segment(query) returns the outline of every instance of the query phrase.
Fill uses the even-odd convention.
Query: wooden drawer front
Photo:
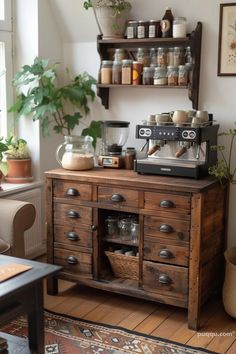
[[[88,184],[83,184],[71,181],[54,180],[53,183],[53,196],[59,198],[69,198],[74,200],[78,200],[91,201],[92,199],[92,186]]]
[[[92,246],[92,233],[89,231],[82,228],[72,228],[60,226],[55,226],[54,229],[54,242],[59,243],[62,245],[66,246],[77,247],[77,246],[91,248]]]
[[[60,265],[64,267],[64,270],[68,271],[72,273],[77,273],[87,275],[85,274],[91,275],[92,273],[92,254],[83,252],[79,252],[64,250],[59,249],[55,248],[54,253],[54,262],[55,264]]]
[[[182,195],[167,194],[157,193],[145,192],[145,195],[144,208],[157,211],[170,211],[173,213],[186,214],[190,214],[190,197]]]
[[[148,216],[144,216],[144,235],[171,240],[175,241],[179,243],[179,245],[185,244],[189,242],[190,228],[190,222],[182,220],[167,218],[163,218]]]
[[[159,239],[145,236],[144,241],[144,259],[147,260],[156,261],[170,264],[174,264],[184,266],[188,266],[189,260],[189,251],[188,247],[180,246],[176,245],[173,241],[172,244],[165,243],[163,239]]]
[[[91,225],[92,221],[92,208],[88,207],[82,207],[75,205],[63,204],[59,203],[55,203],[54,218],[54,224],[59,225],[65,226],[71,228],[78,227],[82,225],[86,226]]]
[[[183,299],[187,299],[188,289],[188,270],[187,268],[150,262],[144,260],[143,267],[143,286],[144,290],[157,293],[173,297],[178,297]]]
[[[139,195],[138,191],[128,189],[100,187],[98,187],[98,201],[107,204],[115,205],[120,206],[126,206],[138,208],[138,197]]]

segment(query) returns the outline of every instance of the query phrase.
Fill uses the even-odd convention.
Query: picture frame
[[[219,30],[218,56],[218,73],[217,71],[218,76],[236,76],[236,3],[225,3],[220,5]]]

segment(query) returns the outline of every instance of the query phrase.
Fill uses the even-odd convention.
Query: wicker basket
[[[113,252],[108,251],[104,251],[109,260],[114,274],[116,277],[123,278],[138,280],[138,257],[133,256],[129,256],[122,254],[117,254]]]

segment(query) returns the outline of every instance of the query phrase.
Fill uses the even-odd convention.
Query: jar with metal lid
[[[136,61],[134,61],[132,67],[132,84],[135,85],[140,85],[141,83],[142,72],[143,68],[143,64]]]
[[[192,64],[193,60],[192,59],[191,47],[189,45],[187,48],[186,46],[185,58],[185,62],[188,63]]]
[[[117,238],[119,236],[118,221],[118,217],[114,216],[107,216],[107,218],[105,220],[105,226],[106,236],[108,239],[111,238]]]
[[[143,73],[142,84],[145,85],[153,85],[154,68],[155,67],[144,67],[143,69]]]
[[[136,157],[136,151],[134,147],[127,147],[125,151],[125,169],[132,170],[133,170],[134,166],[134,161]]]
[[[148,38],[156,38],[158,34],[158,23],[160,27],[160,21],[154,20],[150,20],[148,26]]]
[[[159,47],[157,53],[157,65],[160,66],[167,66],[167,56],[168,50],[167,48]]]
[[[175,17],[173,21],[173,38],[182,38],[186,37],[187,33],[186,32],[186,18],[184,17]]]
[[[136,58],[138,62],[143,64],[144,67],[146,67],[150,65],[150,56],[148,50],[144,48],[138,48],[137,51]]]
[[[185,63],[185,52],[184,48],[180,47],[174,47],[174,66],[184,65]]]
[[[167,82],[169,86],[177,86],[178,84],[178,67],[174,66],[168,66],[167,69]]]
[[[174,48],[168,48],[167,59],[167,66],[174,66]]]
[[[137,29],[137,38],[141,39],[143,38],[147,38],[148,36],[148,22],[143,20],[139,20],[138,22]]]
[[[167,71],[165,67],[156,67],[154,73],[154,85],[167,85]]]
[[[121,84],[122,74],[122,62],[120,61],[115,61],[113,62],[112,73],[112,84]]]
[[[113,61],[107,60],[103,60],[101,66],[101,84],[111,84],[112,82],[112,69]]]
[[[185,65],[180,65],[178,68],[178,85],[181,86],[187,86],[188,82],[188,67]]]
[[[120,48],[116,48],[115,51],[114,56],[114,60],[117,61],[121,61],[126,58],[126,53],[124,49]]]
[[[131,20],[133,21],[128,21],[126,33],[127,35],[127,39],[132,39],[137,38],[137,31],[138,21],[135,21]]]
[[[157,65],[157,55],[156,48],[150,48],[149,54],[150,60],[150,65],[152,64]]]
[[[125,60],[122,60],[122,84],[126,84],[130,85],[132,82],[132,60],[127,59],[123,59]]]

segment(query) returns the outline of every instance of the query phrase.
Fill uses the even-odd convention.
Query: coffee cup
[[[157,125],[164,125],[169,122],[170,118],[169,114],[165,113],[161,113],[163,114],[157,114],[156,113],[155,118]]]
[[[182,124],[187,122],[188,120],[188,115],[186,111],[182,110],[175,110],[172,115],[172,121],[176,124]]]
[[[209,118],[208,111],[199,110],[197,111],[195,116],[200,118],[201,119],[201,123],[205,123],[208,122]]]
[[[196,127],[196,128],[201,126],[202,120],[201,122],[201,117],[196,117],[196,116],[192,118],[191,127]]]

